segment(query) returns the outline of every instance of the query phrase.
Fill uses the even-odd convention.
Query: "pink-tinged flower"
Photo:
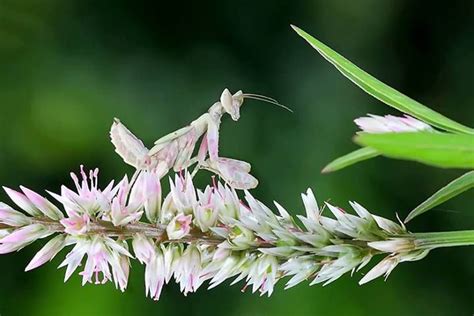
[[[163,254],[164,262],[165,279],[165,283],[169,282],[173,276],[174,272],[174,268],[178,263],[182,255],[182,246],[178,244],[178,245],[171,243],[166,246],[165,247],[162,243],[160,246],[161,250]]]
[[[38,209],[36,207],[25,195],[21,193],[6,187],[3,187],[3,188],[7,194],[15,204],[19,206],[19,207],[30,215],[34,217],[37,217],[42,215],[41,211]]]
[[[95,280],[94,284],[104,284],[108,281],[112,280],[112,276],[110,270],[109,263],[111,259],[110,253],[103,243],[96,237],[90,246],[87,252],[87,260],[83,272],[81,272],[83,278],[82,285],[84,285],[89,282],[89,283],[93,283],[93,277]],[[102,273],[102,280],[100,280],[100,273]]]
[[[278,263],[277,259],[275,257],[268,255],[263,255],[251,264],[248,274],[247,279],[247,285],[252,285],[252,292],[255,293],[258,289],[262,295],[267,294],[269,297],[272,293],[275,285],[277,281]]]
[[[156,246],[151,239],[141,234],[137,234],[133,237],[132,244],[134,253],[136,258],[142,263],[148,264],[156,254],[157,250]]]
[[[3,203],[0,203],[0,223],[2,223],[11,226],[22,226],[27,225],[31,223],[31,219],[19,212],[14,210],[9,206]]]
[[[145,270],[145,279],[146,295],[151,297],[153,300],[158,301],[160,297],[163,286],[165,283],[166,276],[165,263],[163,254],[161,250],[157,250],[150,260],[146,265]]]
[[[183,177],[181,174],[177,174],[174,183],[170,177],[170,190],[173,200],[175,207],[181,212],[185,214],[190,214],[193,210],[197,203],[196,191],[193,184],[191,175],[187,172]]]
[[[117,287],[124,291],[128,278],[128,261],[121,256],[132,257],[122,242],[116,241],[107,237],[96,236],[92,239],[78,239],[76,245],[59,267],[67,266],[65,280],[66,282],[81,263],[86,254],[87,258],[83,271],[80,273],[83,278],[82,284],[85,285],[87,283],[103,284],[109,281],[114,281]]]
[[[66,267],[66,271],[64,281],[65,283],[69,279],[76,269],[78,268],[87,252],[91,244],[91,240],[89,239],[81,238],[77,240],[76,244],[72,250],[67,254],[65,260],[57,267],[59,268]]]
[[[209,228],[215,226],[219,214],[216,205],[215,200],[218,199],[217,194],[213,192],[214,188],[207,186],[204,192],[198,191],[199,202],[194,211],[194,216],[197,224],[203,232],[208,232]]]
[[[171,192],[169,192],[167,196],[165,198],[163,202],[159,216],[159,223],[166,225],[178,214],[178,211],[174,203],[173,198]]]
[[[111,256],[112,256],[111,260],[112,272],[114,283],[116,288],[121,290],[121,292],[125,292],[128,284],[129,275],[130,269],[130,257],[127,255],[122,255],[117,252],[112,251]],[[117,241],[117,243],[121,243],[121,245],[124,249],[128,249],[127,241],[120,241],[122,242]]]
[[[53,259],[67,244],[65,235],[58,235],[52,239],[39,251],[37,253],[30,262],[25,269],[25,271],[29,271],[34,269]]]
[[[131,199],[135,199],[141,201],[141,204],[143,204],[147,218],[151,223],[156,223],[158,220],[161,208],[162,190],[161,191],[160,177],[158,173],[154,171],[142,171],[138,177],[132,189],[131,195]]]
[[[201,253],[198,248],[194,245],[189,245],[184,252],[178,263],[176,267],[175,276],[176,280],[180,285],[180,290],[186,296],[190,292],[195,292],[203,282],[200,279],[200,274],[202,270]]]
[[[239,211],[241,204],[238,196],[234,188],[231,188],[227,185],[222,185],[219,181],[214,189],[216,190],[214,196],[214,203],[217,210],[221,219],[230,218],[235,218]]]
[[[103,190],[98,189],[98,176],[99,170],[97,169],[89,171],[89,177],[86,173],[83,166],[81,164],[81,174],[82,178],[80,181],[76,174],[71,173],[71,177],[75,184],[77,193],[64,186],[61,189],[61,195],[49,192],[48,193],[61,203],[69,216],[72,214],[88,214],[92,217],[99,215],[101,215],[110,210],[111,202],[113,198],[116,194],[119,188],[118,186],[114,187],[114,181],[110,182],[108,186]]]
[[[142,208],[144,200],[145,199],[143,189],[140,185],[133,188],[131,193],[129,195],[130,189],[130,185],[126,176],[119,185],[119,190],[116,197],[112,201],[110,217],[112,222],[115,226],[119,226],[128,224],[128,223],[136,221],[140,219],[143,213]]]
[[[212,262],[205,267],[201,274],[201,279],[206,280],[211,279],[208,289],[211,289],[217,286],[226,280],[240,273],[239,269],[242,265],[246,259],[241,258],[237,255],[230,255],[217,261],[213,258]]]
[[[399,117],[391,115],[381,116],[368,114],[370,115],[367,117],[362,117],[354,120],[355,123],[361,128],[363,132],[372,133],[404,132],[432,131],[434,131],[432,127],[429,125],[410,116],[406,115],[403,117]]]
[[[172,219],[168,225],[167,224],[166,230],[168,237],[171,240],[177,240],[182,238],[189,234],[189,233],[191,229],[192,215],[185,215],[181,213],[180,213]]]
[[[33,242],[37,240],[49,236],[54,232],[49,231],[45,226],[38,224],[32,224],[15,230],[11,233],[1,239],[0,240],[0,254],[2,254],[18,250]]]
[[[224,247],[218,247],[214,253],[212,258],[213,262],[214,260],[219,261],[231,256],[232,252],[231,250]]]
[[[83,235],[87,233],[89,229],[90,225],[90,218],[88,214],[84,214],[80,215],[79,214],[70,212],[70,217],[60,220],[60,223],[65,227],[64,231],[68,234],[73,235]]]

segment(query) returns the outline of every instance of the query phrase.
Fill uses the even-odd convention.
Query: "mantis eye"
[[[222,93],[220,99],[220,101],[224,109],[231,117],[234,121],[237,121],[240,117],[240,113],[239,109],[242,102],[240,102],[236,98],[234,101],[234,98],[228,89],[226,87]]]

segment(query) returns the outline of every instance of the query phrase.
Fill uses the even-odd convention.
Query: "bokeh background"
[[[226,118],[222,126],[221,153],[250,161],[261,184],[253,193],[264,202],[278,200],[295,214],[303,212],[299,194],[311,186],[320,198],[347,207],[347,200],[356,200],[377,214],[394,219],[396,211],[403,217],[423,199],[460,174],[461,170],[440,170],[415,163],[377,158],[334,174],[321,175],[320,170],[329,160],[357,148],[350,140],[356,129],[351,120],[366,113],[383,114],[396,112],[365,94],[344,78],[290,29],[290,23],[300,26],[382,80],[448,116],[470,126],[474,125],[473,89],[474,57],[474,1],[458,1],[364,0],[292,1],[185,1],[0,0],[0,183],[12,187],[22,184],[37,190],[58,190],[62,183],[70,184],[68,173],[83,164],[101,169],[102,183],[133,171],[116,156],[108,139],[108,130],[114,117],[118,117],[149,144],[159,137],[186,124],[203,112],[217,99],[224,88],[268,95],[293,108],[294,114],[254,101],[247,101],[238,124]],[[385,283],[381,279],[362,287],[356,284],[362,275],[346,276],[326,287],[301,285],[285,292],[280,285],[271,298],[240,292],[241,286],[221,286],[208,292],[205,288],[185,298],[174,285],[166,287],[158,304],[144,297],[143,266],[132,266],[129,289],[122,294],[110,285],[81,287],[79,276],[63,284],[64,271],[55,270],[62,256],[40,269],[27,273],[22,270],[41,245],[36,244],[19,253],[1,256],[0,315],[6,315],[377,315],[471,315],[474,311],[474,254],[471,248],[438,249],[422,261],[400,265]],[[413,231],[436,231],[474,228],[473,194],[467,193],[414,220],[408,227]],[[0,199],[8,202],[4,193]]]

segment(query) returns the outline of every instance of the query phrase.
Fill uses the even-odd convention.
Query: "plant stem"
[[[470,246],[474,245],[474,230],[466,230],[462,231],[439,232],[427,233],[414,233],[410,235],[414,238],[414,242],[417,249],[432,249],[444,247],[465,246]]]
[[[424,250],[428,250],[445,247],[464,246],[474,246],[474,230],[465,230],[463,231],[433,232],[423,233],[413,233],[402,235],[395,235],[390,237],[395,238],[403,238],[413,240],[413,249]],[[130,238],[139,233],[151,238],[155,238],[158,242],[170,242],[166,233],[166,227],[162,225],[154,225],[142,222],[138,222],[117,227],[106,221],[96,221],[91,223],[87,233],[91,235],[98,234],[102,234],[111,237],[115,237]],[[198,230],[192,230],[189,235],[181,239],[181,242],[190,243],[203,243],[211,245],[216,245],[224,241],[225,239],[209,234],[204,233]],[[44,225],[51,231],[58,233],[64,233],[64,227],[59,222],[44,218],[39,219],[34,219],[33,223]],[[257,239],[254,245],[248,248],[259,248],[274,247],[275,245],[265,243]],[[367,242],[348,239],[344,241],[349,244],[354,244],[363,247],[367,246]],[[15,228],[8,225],[0,224],[0,229]]]

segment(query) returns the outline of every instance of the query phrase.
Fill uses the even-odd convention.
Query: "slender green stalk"
[[[466,230],[462,231],[437,232],[429,233],[415,233],[411,235],[415,238],[415,244],[417,249],[432,249],[444,247],[463,246],[470,246],[474,245],[474,230]]]

